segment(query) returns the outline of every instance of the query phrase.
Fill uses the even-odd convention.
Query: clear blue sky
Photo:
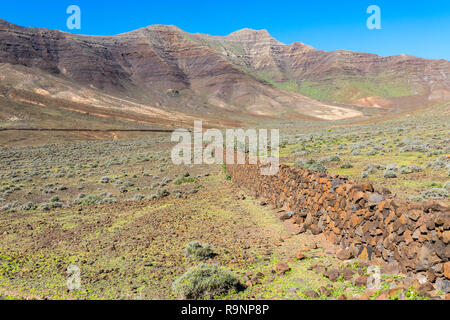
[[[400,54],[404,53],[427,58],[450,60],[450,0],[342,0],[338,1],[312,0],[271,1],[261,0],[220,1],[214,0],[175,0],[171,1],[135,0],[69,0],[48,1],[44,0],[2,0],[0,4],[0,18],[19,25],[50,28],[76,33],[98,35],[111,35],[126,32],[153,24],[173,24],[188,32],[198,32],[216,35],[225,35],[242,28],[266,29],[276,38],[286,44],[299,41],[327,51],[341,49],[374,53],[384,56]],[[66,8],[72,4],[78,5],[82,12],[82,30],[67,30],[66,23],[67,17]],[[366,12],[367,7],[372,4],[378,5],[381,9],[382,30],[368,30],[365,22],[369,16]]]

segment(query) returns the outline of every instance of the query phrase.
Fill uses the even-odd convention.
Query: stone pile
[[[403,272],[424,272],[430,282],[444,282],[449,288],[450,268],[450,246],[450,208],[445,202],[430,201],[424,203],[403,201],[394,197],[387,189],[376,189],[369,183],[358,183],[338,175],[329,175],[299,168],[281,165],[278,175],[272,176],[261,176],[260,165],[244,165],[226,165],[227,173],[231,175],[233,182],[254,192],[255,196],[264,198],[268,203],[289,213],[289,218],[299,225],[302,233],[308,231],[314,234],[324,233],[328,240],[342,248],[336,256],[343,260],[358,258],[370,260],[376,258],[389,262],[397,261]]]

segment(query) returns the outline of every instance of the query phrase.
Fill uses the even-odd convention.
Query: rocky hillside
[[[339,50],[331,52],[320,51],[302,43],[296,42],[290,45],[285,45],[276,40],[265,30],[256,30],[245,29],[233,33],[225,37],[216,37],[205,35],[199,35],[193,36],[223,55],[232,62],[245,68],[280,88],[301,93],[320,100],[346,102],[366,106],[376,105],[373,100],[377,100],[378,104],[389,106],[387,99],[414,95],[426,99],[438,99],[450,97],[450,63],[445,60],[430,60],[404,55],[388,57],[382,57],[371,54]]]
[[[112,37],[75,35],[53,30],[20,27],[0,20],[0,116],[3,121],[26,121],[36,106],[50,106],[91,115],[160,124],[189,123],[195,118],[202,118],[211,123],[225,125],[238,125],[264,119],[338,120],[363,116],[363,111],[342,104],[394,108],[402,105],[401,98],[410,98],[408,105],[421,104],[430,99],[448,98],[450,91],[450,62],[427,60],[405,56],[382,58],[375,55],[344,51],[324,52],[300,43],[284,45],[271,37],[266,31],[242,30],[223,37],[187,33],[174,26],[156,25]]]

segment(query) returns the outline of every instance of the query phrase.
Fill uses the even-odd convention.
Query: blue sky
[[[198,0],[174,1],[104,0],[60,0],[56,1],[36,0],[23,0],[9,1],[3,0],[0,4],[0,18],[24,26],[42,27],[83,34],[102,35],[112,35],[129,31],[153,24],[173,24],[188,32],[198,32],[216,35],[225,35],[242,28],[266,29],[278,40],[289,45],[296,40],[326,51],[341,49],[374,53],[384,56],[400,54],[404,53],[427,58],[450,60],[450,0],[342,0],[338,1],[312,0],[271,1],[261,0],[238,1]],[[68,30],[66,26],[67,17],[66,8],[72,4],[79,5],[82,13],[82,30]],[[369,30],[366,26],[366,21],[369,16],[366,12],[367,7],[372,4],[380,6],[382,30]]]

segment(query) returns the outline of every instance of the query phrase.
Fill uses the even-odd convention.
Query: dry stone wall
[[[408,202],[397,199],[386,189],[375,190],[370,183],[358,183],[338,175],[329,175],[299,168],[281,165],[278,175],[272,176],[261,176],[260,165],[227,165],[226,170],[231,176],[234,183],[253,191],[255,196],[264,198],[267,202],[278,208],[284,209],[294,222],[300,226],[300,232],[309,231],[314,234],[324,233],[328,240],[342,248],[337,254],[340,259],[362,258],[367,259],[379,258],[388,262],[397,261],[404,272],[426,272],[429,280],[433,283],[436,278],[449,279],[450,273],[450,246],[450,230],[449,207],[447,203],[432,201],[422,203]]]

